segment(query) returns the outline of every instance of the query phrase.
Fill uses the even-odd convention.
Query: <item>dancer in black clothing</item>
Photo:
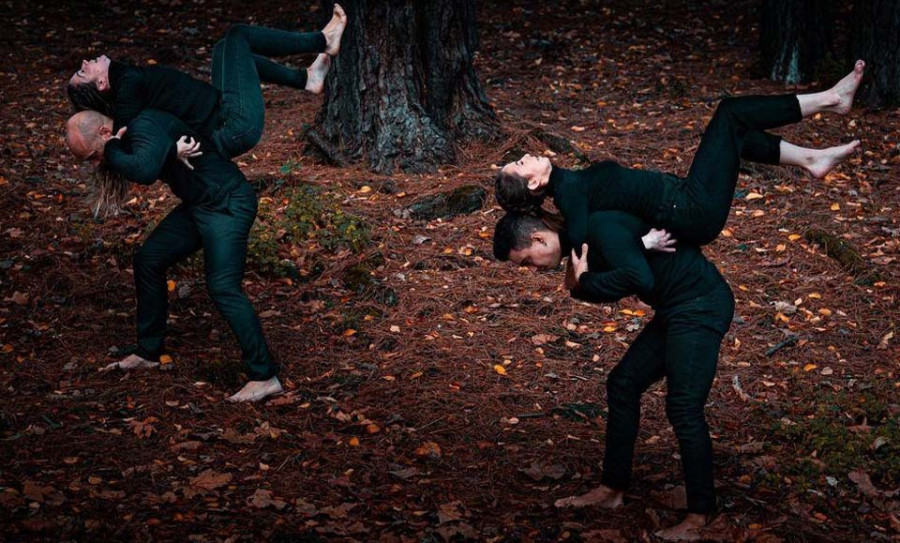
[[[668,540],[691,540],[700,538],[699,530],[708,523],[715,510],[715,491],[713,478],[712,445],[704,413],[704,407],[715,375],[720,344],[732,321],[734,300],[730,289],[715,266],[706,260],[696,245],[682,244],[675,253],[645,252],[639,236],[650,227],[635,216],[616,211],[592,213],[587,225],[587,241],[580,258],[572,252],[569,282],[572,296],[593,303],[613,302],[633,294],[656,309],[654,317],[631,345],[623,359],[610,374],[607,383],[609,411],[601,486],[584,495],[558,500],[557,507],[599,506],[612,509],[622,505],[624,493],[630,481],[633,453],[639,425],[641,394],[664,377],[668,383],[666,411],[679,443],[688,503],[688,514],[683,522],[656,534]],[[535,216],[506,214],[499,222],[494,233],[494,252],[497,259],[548,269],[558,266],[563,252],[559,231]]]
[[[533,213],[540,209],[545,197],[551,196],[566,222],[569,244],[577,250],[584,241],[588,216],[594,211],[619,210],[633,214],[654,226],[668,230],[681,242],[701,245],[709,243],[717,237],[726,223],[734,193],[741,158],[762,163],[800,166],[816,178],[822,177],[859,148],[860,141],[856,140],[846,145],[817,150],[798,147],[763,131],[797,122],[805,117],[822,112],[848,113],[862,77],[865,63],[859,60],[852,71],[830,90],[814,94],[761,97],[753,96],[724,99],[719,105],[704,134],[686,179],[658,172],[627,168],[610,161],[595,164],[582,171],[567,170],[552,166],[548,158],[525,155],[521,160],[505,165],[496,179],[497,200],[508,212]]]
[[[76,110],[95,110],[112,117],[116,132],[126,125],[144,109],[155,109],[169,113],[180,119],[191,129],[211,141],[223,157],[234,157],[250,150],[257,144],[263,132],[264,118],[264,103],[260,83],[265,82],[305,89],[314,94],[322,93],[331,58],[338,53],[347,18],[340,5],[335,4],[332,18],[321,32],[301,33],[240,24],[232,26],[213,49],[211,83],[203,82],[172,68],[155,66],[137,67],[114,61],[103,55],[89,61],[85,60],[69,81],[67,92]],[[311,52],[320,53],[310,67],[304,70],[295,70],[276,63],[268,58]]]
[[[278,367],[269,352],[259,320],[241,287],[244,270],[249,232],[257,214],[257,196],[236,164],[212,150],[196,158],[195,167],[189,168],[178,161],[179,156],[191,152],[193,146],[185,142],[187,134],[211,148],[209,142],[192,131],[176,117],[161,111],[149,109],[141,112],[129,123],[127,133],[121,138],[113,134],[112,119],[94,111],[83,111],[74,115],[67,124],[67,145],[78,159],[103,160],[130,181],[148,185],[162,179],[182,202],[161,221],[135,255],[133,267],[137,293],[137,351],[106,368],[131,370],[157,367],[164,348],[167,314],[166,272],[169,268],[202,248],[207,286],[211,299],[226,319],[239,342],[250,381],[237,393],[230,397],[230,401],[257,401],[283,390],[277,376]]]

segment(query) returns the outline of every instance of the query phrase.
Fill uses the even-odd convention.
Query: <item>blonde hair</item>
[[[117,214],[125,200],[129,191],[129,183],[124,177],[110,169],[105,163],[101,162],[93,173],[90,183],[91,187],[88,202],[95,217]],[[101,127],[111,122],[110,118],[98,112],[90,110],[86,110],[75,114],[67,121],[66,143],[71,152],[81,160],[87,159],[93,152],[102,147],[102,140]]]

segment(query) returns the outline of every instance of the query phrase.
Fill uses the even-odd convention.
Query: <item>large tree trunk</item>
[[[397,168],[409,172],[432,171],[437,165],[455,162],[456,145],[471,138],[488,139],[497,130],[497,120],[482,90],[473,65],[474,54],[477,43],[474,0],[345,0],[340,3],[348,13],[349,24],[327,82],[324,105],[308,135],[311,145],[336,162],[363,162],[374,171],[389,174]],[[323,5],[330,13],[332,2],[324,1]]]
[[[762,7],[762,16],[760,38],[763,69],[771,79],[789,84],[808,82],[814,78],[821,62],[831,55],[831,36],[833,24],[833,12],[830,0],[764,0]]]
[[[873,105],[886,106],[900,104],[900,3],[896,0],[856,0],[854,4],[851,50],[853,59],[862,59],[866,61],[867,83],[861,90],[862,99]]]

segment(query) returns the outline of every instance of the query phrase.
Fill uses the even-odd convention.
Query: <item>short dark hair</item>
[[[506,213],[498,222],[495,229],[493,240],[493,252],[498,261],[508,261],[511,250],[521,250],[530,244],[531,235],[536,231],[551,230],[538,216],[512,213]]]
[[[111,99],[110,93],[104,93],[99,90],[94,82],[88,82],[79,84],[68,83],[66,90],[69,98],[76,112],[87,110],[93,110],[111,117],[114,109]]]
[[[507,213],[523,214],[536,214],[540,211],[545,195],[535,195],[528,187],[528,180],[521,176],[510,172],[505,172],[501,169],[495,180],[495,192],[498,203]]]

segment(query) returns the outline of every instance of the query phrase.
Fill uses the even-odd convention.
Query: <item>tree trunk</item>
[[[433,171],[437,165],[455,162],[456,145],[472,138],[487,139],[495,134],[498,122],[482,90],[473,65],[477,41],[474,0],[345,0],[341,2],[350,20],[342,41],[340,54],[335,58],[326,84],[325,103],[308,135],[311,145],[336,162],[363,162],[375,172],[390,174],[397,168],[407,172]],[[329,14],[333,2],[323,1]]]
[[[890,106],[900,104],[900,3],[896,0],[856,0],[854,4],[852,38],[851,45],[852,59],[862,59],[866,61],[867,83],[861,90],[863,100],[873,105],[882,106]]]
[[[833,24],[833,12],[831,0],[764,0],[762,7],[762,15],[760,41],[763,70],[773,80],[789,84],[796,84],[810,81],[814,78],[822,61],[831,56],[831,36]]]

